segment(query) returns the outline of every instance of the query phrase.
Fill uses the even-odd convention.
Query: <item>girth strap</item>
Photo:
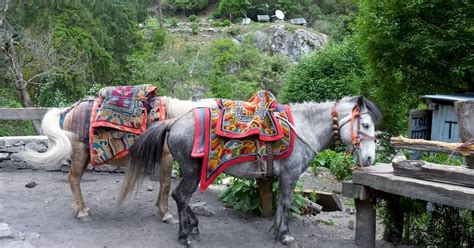
[[[273,175],[274,154],[272,148],[272,144],[271,142],[267,142],[265,143],[266,147],[266,151],[267,155],[266,164],[265,177],[267,178],[271,178],[275,175]]]

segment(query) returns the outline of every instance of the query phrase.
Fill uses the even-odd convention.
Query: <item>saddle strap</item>
[[[267,159],[266,164],[265,177],[267,178],[271,178],[275,175],[273,175],[273,170],[274,154],[272,148],[272,143],[270,142],[266,142],[266,147]]]

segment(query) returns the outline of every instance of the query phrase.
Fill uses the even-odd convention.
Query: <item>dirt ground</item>
[[[91,221],[80,221],[74,218],[72,212],[72,198],[67,180],[67,173],[61,172],[29,171],[8,171],[0,169],[0,224],[6,223],[13,235],[0,236],[0,247],[89,247],[182,247],[177,241],[178,224],[170,225],[161,222],[154,206],[158,192],[158,183],[146,179],[139,191],[119,209],[115,205],[123,174],[95,173],[86,173],[81,184],[87,206],[91,209]],[[284,247],[275,241],[272,233],[268,231],[272,223],[272,219],[255,216],[244,216],[231,209],[225,208],[218,200],[219,190],[214,186],[202,193],[196,192],[190,202],[204,202],[216,215],[210,217],[198,216],[201,240],[198,247]],[[355,215],[343,211],[325,213],[315,216],[298,216],[290,219],[290,231],[303,247],[356,247],[353,242],[355,232],[350,222],[355,222]],[[173,214],[177,214],[175,202],[170,199],[170,204]],[[37,182],[36,186],[30,189],[24,186],[30,182]],[[177,185],[178,180],[173,179],[173,187]],[[387,247],[379,242],[378,246]]]

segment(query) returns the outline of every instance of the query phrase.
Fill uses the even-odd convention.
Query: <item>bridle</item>
[[[335,145],[338,146],[342,144],[342,141],[340,135],[340,131],[342,127],[346,124],[350,122],[351,128],[351,143],[354,149],[350,153],[358,152],[360,149],[360,145],[362,140],[371,140],[376,141],[376,137],[368,134],[361,130],[361,125],[360,121],[361,115],[368,114],[370,113],[366,112],[361,113],[358,105],[354,106],[350,118],[339,125],[339,121],[338,114],[336,109],[338,102],[337,100],[331,111],[333,122],[332,129],[333,127],[333,137],[335,141]],[[354,132],[354,122],[357,122],[357,130],[358,131]]]

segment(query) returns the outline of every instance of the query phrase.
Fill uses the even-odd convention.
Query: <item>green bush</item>
[[[173,18],[171,20],[171,25],[170,23],[171,27],[175,28],[178,27],[178,23],[177,19]]]
[[[153,33],[152,42],[154,46],[154,47],[159,49],[163,47],[165,45],[167,34],[167,30],[162,28],[159,28]]]
[[[236,178],[232,178],[232,183],[227,189],[222,192],[219,198],[226,206],[231,207],[239,212],[248,213],[261,214],[262,211],[260,203],[260,199],[257,192],[257,184],[255,180],[244,180]],[[301,210],[307,207],[309,200],[300,194],[298,193],[292,193],[292,204],[291,211],[295,213],[299,214]],[[278,178],[274,178],[272,184],[272,203],[274,212],[277,208],[277,197],[279,190]],[[301,189],[301,184],[298,182],[296,187]]]
[[[223,27],[231,26],[232,22],[231,21],[226,19],[226,20],[223,21],[221,25]]]
[[[209,3],[209,0],[170,0],[169,2],[171,6],[172,6],[176,9],[186,11],[184,12],[190,13],[188,12],[194,13],[200,10],[205,8]]]
[[[350,179],[352,176],[351,166],[353,165],[353,160],[352,156],[343,152],[337,152],[333,150],[324,150],[316,156],[311,165],[313,172],[316,172],[316,167],[324,167],[330,169],[331,173],[339,180],[343,180]]]
[[[360,85],[365,76],[364,70],[358,55],[357,48],[352,40],[346,40],[340,43],[333,43],[305,58],[289,72],[286,82],[281,92],[282,99],[287,102],[294,102],[313,101],[320,102],[328,100],[336,100],[348,95],[358,94],[360,91]]]
[[[196,22],[197,18],[197,16],[193,14],[194,15],[190,15],[188,18],[188,21],[191,22]]]

